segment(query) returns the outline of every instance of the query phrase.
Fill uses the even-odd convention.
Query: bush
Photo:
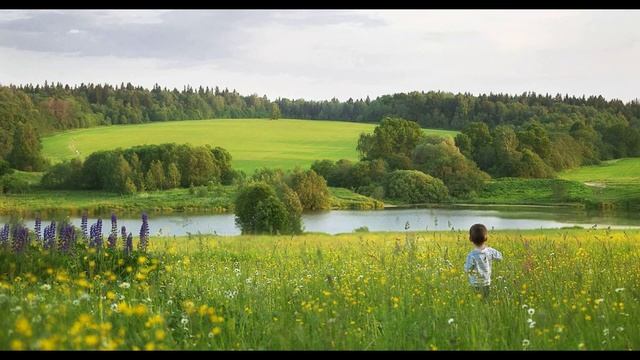
[[[12,174],[14,170],[10,168],[10,164],[7,161],[0,159],[0,177],[3,177],[1,176]]]
[[[396,170],[389,174],[385,182],[385,191],[388,198],[402,201],[408,203],[432,203],[444,201],[448,196],[448,190],[442,181],[431,176],[416,170]]]
[[[299,232],[292,223],[292,219],[296,219],[296,214],[289,211],[283,202],[276,196],[276,192],[272,186],[265,183],[253,183],[240,190],[235,202],[235,222],[240,227],[243,234],[286,234]]]
[[[82,183],[82,161],[78,159],[73,159],[73,160],[60,163],[53,166],[42,176],[41,183],[42,187],[49,189],[77,189],[82,188],[83,184]]]
[[[0,179],[0,189],[2,189],[2,193],[9,194],[21,194],[29,192],[30,187],[28,182],[22,179],[12,176],[5,176]]]
[[[300,200],[303,210],[324,210],[330,208],[330,196],[325,179],[312,170],[303,171],[297,170],[290,177],[288,181],[292,190],[296,192]]]

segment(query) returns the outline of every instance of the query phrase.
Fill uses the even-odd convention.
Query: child
[[[481,224],[474,224],[470,229],[470,241],[476,246],[468,255],[464,267],[465,272],[468,274],[470,283],[474,288],[482,294],[485,299],[489,296],[489,286],[491,282],[491,272],[493,260],[502,261],[502,254],[498,251],[485,245],[487,238],[487,228]]]

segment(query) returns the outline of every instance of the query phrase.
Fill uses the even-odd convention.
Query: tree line
[[[531,122],[536,122],[546,129],[551,136],[578,131],[591,132],[598,150],[593,156],[598,160],[640,155],[640,102],[636,100],[626,103],[616,99],[607,100],[600,96],[581,97],[530,93],[518,95],[499,94],[477,95],[442,92],[415,92],[386,95],[373,99],[310,101],[302,99],[279,98],[272,101],[265,96],[252,95],[243,96],[234,90],[205,87],[192,88],[186,85],[182,90],[163,88],[157,85],[149,89],[128,83],[117,86],[98,84],[82,84],[73,86],[46,83],[42,85],[0,86],[0,158],[8,161],[13,168],[30,171],[45,169],[47,165],[40,154],[39,146],[40,136],[59,130],[118,124],[135,124],[160,121],[217,118],[289,118],[335,120],[376,123],[388,116],[408,119],[417,123],[422,127],[462,130],[477,122],[484,123],[491,129],[501,125],[510,125],[517,129]]]

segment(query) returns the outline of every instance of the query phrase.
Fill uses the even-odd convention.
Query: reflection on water
[[[636,214],[617,214],[613,216],[587,212],[583,210],[562,208],[523,208],[506,209],[440,208],[399,209],[364,211],[332,211],[303,214],[303,224],[306,232],[323,232],[332,234],[350,232],[357,228],[366,227],[371,231],[396,231],[465,230],[475,223],[483,223],[490,229],[528,229],[555,228],[575,226],[606,228],[640,228],[640,216]],[[203,234],[236,235],[241,231],[236,227],[233,214],[199,215],[157,215],[149,214],[150,235],[177,236],[191,234]],[[123,225],[136,236],[140,233],[141,219],[123,218],[118,220],[118,233]],[[109,216],[103,216],[103,231],[105,235],[109,233],[111,228]],[[81,217],[71,217],[73,224],[80,227]],[[33,218],[25,221],[27,226],[33,228],[34,223]],[[8,222],[9,218],[0,216],[0,224]],[[51,220],[43,219],[43,227]],[[97,219],[89,218],[89,224],[93,223]]]

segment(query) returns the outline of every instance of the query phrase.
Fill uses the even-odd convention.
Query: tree
[[[271,120],[276,120],[280,118],[281,116],[281,112],[278,104],[274,102],[272,104],[270,116]]]
[[[436,203],[445,200],[448,196],[448,192],[447,188],[442,181],[417,170],[396,170],[389,174],[385,182],[385,193],[388,198],[402,201],[402,202],[414,204],[425,203]]]
[[[442,180],[447,187],[451,195],[456,196],[466,196],[481,189],[486,181],[490,179],[489,175],[479,169],[475,163],[464,156],[454,144],[441,137],[442,141],[436,144],[425,142],[417,146],[413,153],[413,163],[418,170]]]
[[[181,175],[176,164],[172,162],[167,168],[166,176],[165,176],[167,188],[171,189],[172,188],[176,188],[180,186],[180,183]]]
[[[287,208],[277,196],[273,187],[265,183],[253,183],[240,190],[235,202],[235,222],[240,227],[243,234],[284,234],[292,232],[291,220],[295,215],[287,211]]]
[[[45,164],[45,161],[41,154],[42,145],[41,145],[39,137],[35,129],[29,122],[25,123],[19,123],[14,132],[13,146],[11,152],[8,156],[8,159],[13,168],[25,171],[38,171],[42,170]]]
[[[330,208],[330,196],[325,179],[312,170],[301,171],[297,170],[292,173],[288,182],[292,190],[295,191],[298,196],[303,209],[304,210],[324,210]]]
[[[162,165],[159,160],[153,160],[149,169],[145,176],[145,181],[146,189],[152,191],[165,189],[166,183],[164,172]]]
[[[395,162],[387,160],[394,156],[403,156],[406,158],[410,158],[412,152],[415,147],[424,136],[420,127],[416,122],[404,120],[405,119],[388,117],[383,119],[375,129],[372,135],[366,134],[362,134],[359,140],[357,149],[362,155],[363,159],[371,160],[380,158],[388,161],[390,168],[394,168]]]

